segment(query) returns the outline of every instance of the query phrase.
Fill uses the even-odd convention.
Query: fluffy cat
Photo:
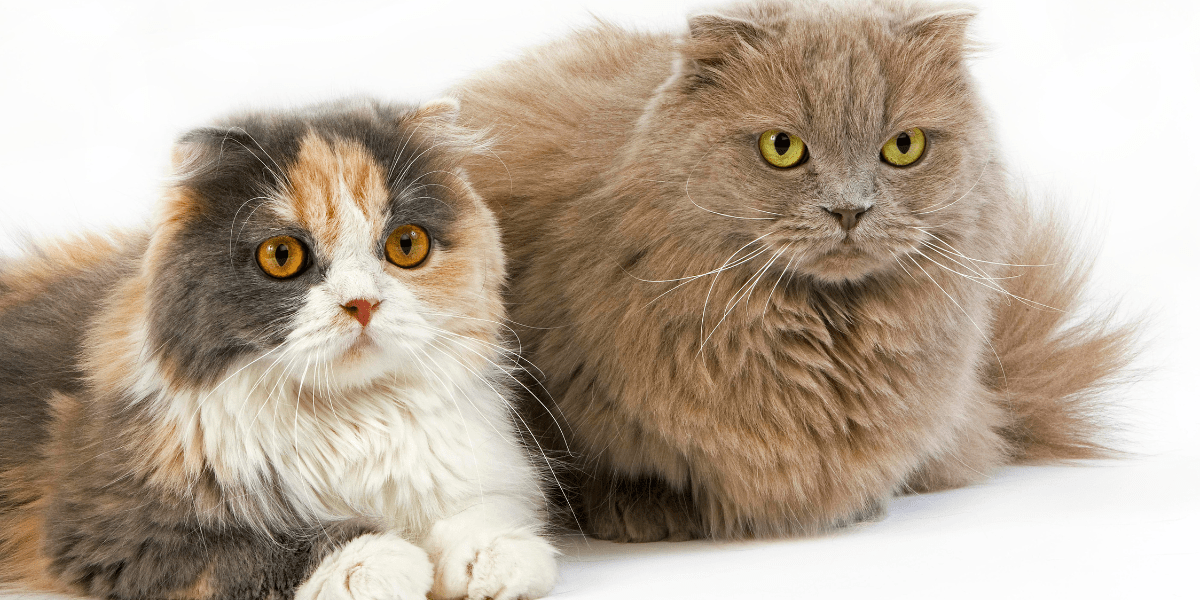
[[[466,123],[500,133],[495,157],[477,156],[467,167],[500,220],[510,267],[509,307],[528,356],[542,371],[551,414],[536,413],[545,443],[572,457],[579,475],[572,501],[588,534],[620,541],[801,534],[877,516],[895,494],[966,485],[1007,463],[1098,456],[1101,391],[1129,360],[1133,329],[1072,312],[1087,274],[1055,218],[1032,210],[1007,177],[967,65],[969,10],[889,1],[846,4],[809,1],[744,4],[692,17],[686,35],[644,33],[601,23],[470,78],[457,89]]]
[[[501,334],[503,261],[494,217],[460,174],[460,160],[479,149],[479,138],[454,124],[458,104],[448,100],[414,108],[363,101],[324,105],[292,112],[246,114],[184,135],[175,149],[176,182],[166,193],[155,225],[147,231],[77,238],[43,246],[0,267],[0,584],[115,598],[247,599],[532,598],[549,592],[556,576],[555,550],[545,539],[541,477],[516,435],[505,384],[511,357]]]

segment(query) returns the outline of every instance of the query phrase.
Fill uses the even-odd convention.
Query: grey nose
[[[860,220],[862,215],[869,211],[871,207],[850,207],[846,208],[824,208],[830,215],[839,220],[841,226],[845,231],[849,231],[855,227]]]

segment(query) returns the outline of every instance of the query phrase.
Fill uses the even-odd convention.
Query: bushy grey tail
[[[1000,357],[1004,372],[992,382],[1014,413],[1016,422],[1003,433],[1014,449],[1014,461],[1020,463],[1103,457],[1117,454],[1111,447],[1111,410],[1104,393],[1123,380],[1136,353],[1139,322],[1118,323],[1112,310],[1086,315],[1079,314],[1082,294],[1091,269],[1091,260],[1082,257],[1072,242],[1075,237],[1048,211],[1042,214],[1029,212],[1020,251],[1012,262],[1018,265],[1042,265],[1013,267],[1016,277],[1003,282],[1012,295],[1032,302],[1011,299],[999,309],[994,326],[992,344]]]

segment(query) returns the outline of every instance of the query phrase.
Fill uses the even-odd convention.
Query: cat
[[[356,99],[294,110],[243,114],[183,135],[172,152],[176,178],[164,195],[156,222],[148,229],[44,243],[0,268],[0,584],[109,598],[268,599],[534,598],[549,593],[556,576],[556,551],[545,537],[543,475],[516,433],[509,392],[513,355],[502,335],[504,262],[494,217],[461,174],[462,159],[483,148],[481,136],[456,125],[457,104],[448,98],[416,107]]]
[[[882,516],[894,495],[958,487],[977,481],[1004,464],[1105,456],[1103,389],[1119,380],[1136,346],[1136,327],[1076,311],[1087,270],[1061,220],[1027,200],[1007,174],[968,66],[970,9],[890,1],[846,3],[765,0],[692,16],[683,35],[647,33],[601,23],[467,78],[450,92],[461,100],[464,123],[498,132],[493,156],[474,156],[466,168],[499,218],[511,270],[507,302],[528,357],[544,374],[539,401],[553,403],[549,412],[525,408],[547,447],[569,458],[575,471],[570,501],[586,534],[624,542],[803,535]]]

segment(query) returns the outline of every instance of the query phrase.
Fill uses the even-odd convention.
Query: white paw
[[[295,600],[424,600],[433,583],[433,568],[427,552],[394,534],[366,534],[354,539],[325,558],[309,578],[297,590]]]
[[[438,599],[501,600],[530,600],[543,597],[553,589],[557,573],[556,550],[545,540],[530,533],[515,532],[493,538],[478,546],[473,540],[445,549],[436,558],[436,577],[431,597]]]

